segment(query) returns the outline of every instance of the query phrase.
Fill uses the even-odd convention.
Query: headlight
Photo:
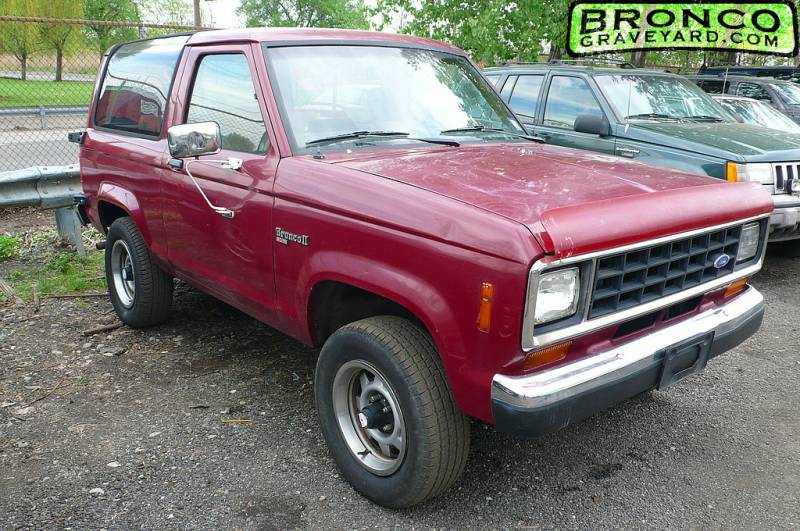
[[[534,315],[534,324],[540,324],[571,316],[576,313],[579,299],[580,283],[579,268],[569,268],[542,274],[539,278]]]
[[[739,163],[728,162],[726,166],[726,179],[731,182],[744,181],[757,182],[763,184],[769,185],[774,183],[774,179],[773,170],[771,164],[763,163],[737,164]]]
[[[737,256],[736,259],[737,263],[746,261],[754,257],[758,251],[760,236],[760,223],[749,223],[742,228]]]

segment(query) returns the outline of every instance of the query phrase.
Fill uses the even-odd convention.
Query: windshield
[[[421,49],[363,46],[295,46],[267,49],[267,55],[277,88],[276,95],[282,108],[283,120],[294,148],[302,152],[308,148],[345,149],[358,145],[383,143],[414,142],[414,138],[452,137],[461,142],[503,139],[510,141],[515,138],[502,132],[518,135],[526,133],[488,83],[465,58],[456,55]],[[478,128],[465,132],[447,131],[464,128]],[[496,131],[482,130],[479,126],[502,130]],[[339,135],[345,138],[331,140]]]
[[[768,105],[758,101],[753,101],[723,98],[716,99],[721,105],[734,114],[740,116],[744,122],[778,130],[795,133],[800,132],[800,126],[793,121],[787,116]]]
[[[791,83],[781,83],[777,84],[771,84],[772,88],[778,92],[781,98],[786,104],[793,105],[800,105],[800,87]]]
[[[662,120],[691,119],[721,121],[734,121],[733,117],[691,81],[679,77],[652,75],[596,75],[595,79],[619,118],[623,120]]]

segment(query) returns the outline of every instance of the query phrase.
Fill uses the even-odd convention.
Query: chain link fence
[[[32,18],[0,16],[0,145],[3,155],[0,159],[0,172],[35,166],[75,164],[78,159],[78,146],[67,141],[67,132],[84,130],[87,120],[87,111],[102,55],[110,47],[117,43],[143,38],[198,29],[194,27],[170,25],[152,25],[119,21]]]

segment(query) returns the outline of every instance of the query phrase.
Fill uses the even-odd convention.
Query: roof
[[[495,73],[534,70],[555,70],[573,72],[580,72],[590,74],[642,74],[665,75],[673,75],[662,70],[635,68],[627,68],[596,66],[592,66],[569,64],[533,63],[525,63],[523,64],[511,64],[504,66],[492,67],[484,69],[484,73],[488,74]]]
[[[713,99],[718,100],[731,100],[751,102],[760,103],[759,100],[752,98],[741,96],[725,94],[709,94]]]
[[[722,74],[695,74],[693,75],[686,75],[687,79],[700,80],[721,80],[726,79],[729,81],[763,82],[773,84],[784,84],[788,83],[795,84],[788,80],[783,80],[771,77],[763,76],[740,75],[734,74],[730,74],[726,76]]]
[[[192,45],[231,42],[249,42],[266,43],[270,45],[337,44],[400,46],[440,50],[454,53],[465,54],[462,50],[452,45],[435,40],[407,35],[368,31],[335,29],[301,28],[247,28],[245,29],[219,30],[201,31],[193,34],[188,40],[187,45]]]

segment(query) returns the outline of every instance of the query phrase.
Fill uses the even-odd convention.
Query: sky
[[[231,28],[244,27],[244,19],[235,14],[240,2],[239,0],[201,0],[202,11],[210,13],[215,27],[222,28]]]

